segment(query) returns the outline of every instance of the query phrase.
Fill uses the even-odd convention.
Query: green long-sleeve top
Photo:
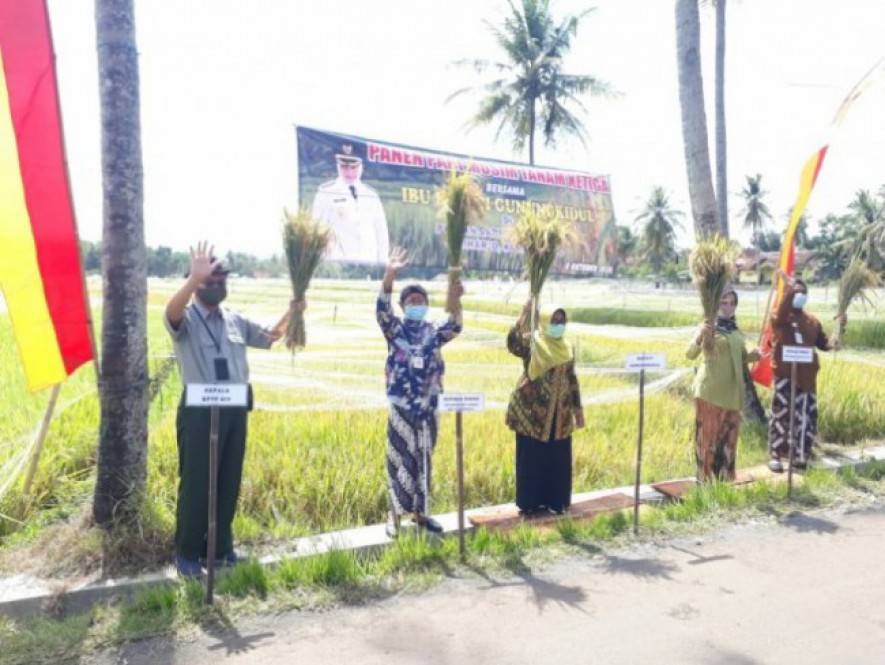
[[[718,329],[714,333],[714,345],[712,351],[705,350],[693,339],[686,352],[687,358],[693,360],[703,353],[703,360],[695,379],[693,391],[694,396],[721,408],[733,410],[742,410],[744,402],[744,368],[748,362],[758,359],[758,353],[747,353],[743,334],[739,331],[725,332]]]

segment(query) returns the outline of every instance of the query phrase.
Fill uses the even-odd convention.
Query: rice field
[[[281,345],[269,351],[249,350],[257,410],[251,416],[243,491],[235,528],[239,541],[255,545],[274,539],[382,521],[387,509],[384,463],[386,423],[383,371],[386,348],[373,317],[378,282],[317,280],[308,293],[307,348],[293,356]],[[542,305],[556,302],[576,312],[605,309],[638,312],[643,323],[625,324],[570,323],[568,336],[575,347],[588,427],[574,434],[574,491],[583,491],[632,483],[637,429],[637,375],[622,369],[627,353],[657,352],[666,354],[669,370],[648,376],[643,476],[645,482],[693,474],[693,406],[689,395],[693,368],[682,354],[699,317],[698,297],[690,290],[657,293],[652,289],[625,290],[619,283],[552,282],[543,295]],[[48,395],[27,393],[7,315],[0,312],[0,535],[5,540],[27,538],[48,521],[69,516],[91,497],[98,432],[98,405],[93,368],[82,368],[62,389],[59,411],[52,424],[31,497],[22,496],[22,469]],[[464,333],[445,348],[447,391],[484,393],[487,411],[465,415],[466,504],[474,506],[511,501],[514,494],[513,435],[502,423],[508,396],[521,371],[521,363],[507,353],[503,340],[516,311],[527,295],[526,285],[510,281],[468,282]],[[821,433],[823,440],[847,445],[885,436],[885,351],[852,349],[824,358],[820,379]],[[175,408],[182,387],[175,371],[161,386],[150,410],[149,472],[146,513],[159,534],[171,543],[176,485]],[[290,287],[284,280],[231,279],[229,306],[257,320],[274,323],[287,307]],[[435,459],[432,511],[450,511],[456,506],[454,415],[443,413]],[[179,282],[151,280],[149,292],[149,335],[152,375],[168,361],[172,346],[162,326],[162,308]],[[747,425],[740,434],[739,464],[745,467],[765,460],[765,431]],[[739,317],[750,320],[766,293],[742,295]],[[431,282],[432,316],[440,316],[445,281]],[[835,289],[812,305],[823,321],[835,304]],[[882,323],[860,310],[851,317],[873,327]],[[100,303],[100,283],[90,281],[93,303]],[[677,326],[663,316],[667,312],[684,317]]]

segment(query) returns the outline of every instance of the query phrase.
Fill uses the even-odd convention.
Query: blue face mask
[[[794,294],[793,299],[793,307],[799,309],[803,309],[806,304],[807,304],[808,296],[806,293],[799,292]]]
[[[404,309],[405,316],[408,320],[418,322],[422,321],[426,316],[428,308],[426,305],[407,305]]]
[[[564,335],[566,327],[566,324],[547,324],[547,334],[550,338],[555,339],[561,339]]]

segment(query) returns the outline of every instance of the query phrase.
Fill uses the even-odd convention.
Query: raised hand
[[[190,246],[190,274],[192,279],[197,282],[201,283],[212,274],[219,262],[212,260],[212,254],[214,250],[214,246],[208,244],[208,241],[202,241],[197,243],[196,248]]]
[[[391,250],[383,280],[383,288],[386,293],[392,291],[394,279],[399,272],[403,268],[408,264],[408,253],[404,248],[396,246]]]

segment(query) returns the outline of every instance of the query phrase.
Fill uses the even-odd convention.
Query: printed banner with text
[[[300,204],[311,209],[314,216],[330,225],[336,236],[327,260],[378,266],[386,262],[390,246],[401,246],[408,249],[412,265],[430,268],[446,266],[446,245],[444,223],[438,214],[437,192],[452,170],[476,174],[488,199],[489,213],[481,225],[469,228],[464,248],[469,269],[518,272],[523,264],[522,250],[507,242],[506,228],[514,223],[526,206],[543,206],[555,211],[558,219],[575,224],[577,241],[563,251],[552,272],[574,275],[609,275],[616,237],[609,177],[444,153],[353,136],[296,127]]]

